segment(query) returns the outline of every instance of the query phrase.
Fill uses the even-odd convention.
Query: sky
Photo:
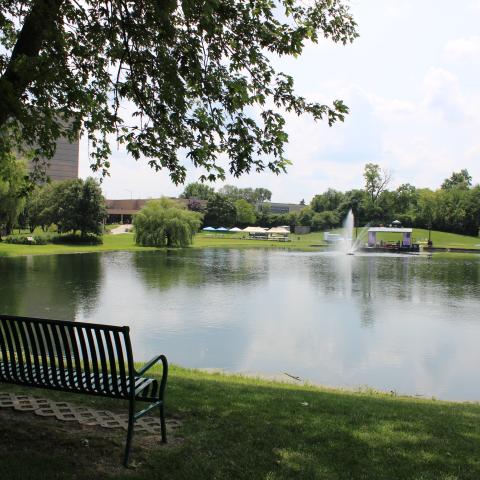
[[[341,190],[364,187],[363,168],[366,163],[375,162],[392,174],[391,189],[407,182],[418,187],[437,188],[452,172],[467,168],[476,184],[480,180],[480,0],[350,0],[351,10],[357,23],[360,37],[347,46],[337,45],[327,40],[307,45],[301,57],[274,59],[275,68],[293,75],[298,93],[310,99],[330,104],[336,99],[342,99],[350,107],[350,113],[344,123],[338,123],[331,127],[305,116],[288,115],[286,127],[289,137],[285,155],[292,163],[286,174],[277,175],[268,172],[248,174],[238,179],[227,176],[226,181],[212,184],[217,189],[226,184],[242,187],[263,187],[272,190],[272,201],[297,203],[303,199],[308,203],[313,196],[330,188]],[[103,191],[107,198],[153,198],[163,196],[179,196],[184,186],[174,186],[166,172],[156,172],[149,168],[146,160],[135,161],[113,144],[110,174],[103,182]],[[82,139],[80,147],[80,176],[84,178],[90,175],[87,141]],[[186,183],[196,181],[201,173],[189,165]]]

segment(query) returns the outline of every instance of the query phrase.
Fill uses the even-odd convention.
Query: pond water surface
[[[164,252],[118,252],[93,254],[0,258],[0,313],[103,323],[130,326],[135,358],[145,360],[158,353],[165,353],[171,362],[189,367],[223,369],[234,372],[280,375],[287,373],[323,385],[353,387],[365,386],[387,391],[447,399],[480,400],[480,258],[366,255],[346,256],[329,253],[308,253],[267,250],[191,250]]]

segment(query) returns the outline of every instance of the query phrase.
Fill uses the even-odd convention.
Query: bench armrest
[[[139,376],[143,375],[146,372],[151,368],[157,363],[160,361],[162,362],[164,372],[166,373],[168,369],[168,363],[166,357],[163,355],[159,355],[146,362],[144,365],[141,369],[137,371],[135,369],[135,374]]]

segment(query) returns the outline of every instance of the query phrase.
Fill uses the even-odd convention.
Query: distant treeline
[[[299,222],[319,230],[339,226],[350,208],[354,212],[356,225],[377,224],[389,224],[394,220],[400,220],[404,226],[425,228],[470,235],[477,235],[480,227],[480,185],[472,186],[472,178],[466,169],[454,173],[442,183],[439,189],[418,188],[409,184],[400,185],[396,190],[388,190],[387,186],[390,181],[390,175],[374,164],[367,164],[364,172],[365,188],[342,192],[332,189],[315,196],[307,209],[300,212]]]
[[[309,226],[313,231],[322,231],[340,226],[348,211],[352,208],[357,226],[387,224],[397,219],[405,226],[432,229],[471,235],[477,235],[480,227],[480,185],[472,186],[472,178],[466,169],[454,173],[436,190],[404,184],[393,190],[387,189],[392,177],[377,164],[367,164],[364,170],[365,188],[342,192],[331,188],[320,194],[315,195],[309,205],[299,211],[282,214],[271,214],[269,202],[272,193],[265,189],[241,189],[227,185],[216,193],[212,188],[202,184],[189,184],[181,196],[191,199],[191,210],[201,210],[193,198],[208,200],[208,205],[204,210],[204,225],[223,226],[231,226],[236,223],[243,224],[256,224],[267,227],[286,225],[293,227],[297,225]]]

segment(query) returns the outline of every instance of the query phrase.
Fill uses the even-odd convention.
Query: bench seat
[[[6,378],[10,377],[12,383],[29,386],[43,388],[49,388],[54,387],[55,390],[62,390],[68,392],[75,392],[88,393],[94,395],[109,396],[117,398],[129,399],[130,382],[129,377],[125,379],[126,392],[122,388],[122,377],[117,375],[108,374],[106,378],[102,375],[96,380],[94,372],[88,375],[82,371],[80,382],[76,371],[73,371],[73,377],[71,377],[69,371],[58,368],[47,367],[48,379],[45,378],[44,367],[40,365],[36,368],[33,364],[29,369],[25,364],[22,368],[18,363],[15,367],[10,363],[0,362],[0,375]],[[159,401],[159,384],[157,380],[150,378],[138,376],[134,377],[135,387],[135,399],[142,401]],[[97,384],[100,388],[93,388]]]

